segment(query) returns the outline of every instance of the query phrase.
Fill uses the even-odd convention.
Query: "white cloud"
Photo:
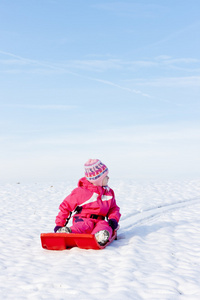
[[[198,64],[200,63],[200,60],[193,58],[175,58],[165,55],[161,55],[150,60],[140,60],[136,61],[117,59],[103,59],[72,60],[61,63],[51,63],[29,59],[10,53],[0,51],[1,55],[11,56],[10,66],[8,60],[5,61],[5,64],[9,65],[8,69],[0,71],[2,72],[17,73],[31,73],[43,75],[46,74],[68,74],[91,81],[98,82],[104,85],[110,86],[114,88],[123,90],[127,92],[139,95],[145,98],[150,98],[160,102],[171,102],[158,99],[156,100],[154,96],[148,92],[142,90],[138,87],[199,87],[200,83],[200,76],[186,76],[159,78],[154,77],[154,79],[146,79],[146,76],[140,79],[135,79],[131,80],[129,79],[121,81],[120,85],[121,72],[124,72],[128,78],[131,76],[137,77],[137,70],[147,69],[153,72],[157,69],[167,69],[169,70],[174,69],[181,70],[183,69],[189,72],[199,72]],[[37,106],[41,109],[71,109],[71,107],[65,107],[59,106]],[[108,77],[107,74],[105,80],[105,71],[114,72]],[[96,77],[96,72],[102,72],[101,78]],[[14,67],[21,63],[24,67],[21,69]],[[131,87],[123,83],[131,83]],[[117,79],[114,82],[113,77]],[[38,108],[33,105],[32,108]],[[111,78],[110,81],[106,78]],[[186,64],[188,67],[184,68]]]
[[[114,59],[111,58],[107,59],[98,59],[76,60],[72,60],[62,64],[63,67],[75,69],[91,71],[98,72],[104,72],[110,70],[129,70],[137,67],[147,68],[152,67],[157,65],[157,62],[148,60],[144,60],[132,61],[128,60]]]
[[[165,64],[181,64],[179,63],[187,64],[191,64],[191,63],[193,64],[200,63],[200,60],[195,58],[173,58],[169,56],[163,55],[161,55],[157,57],[156,56],[155,60],[159,61]]]
[[[187,76],[185,77],[167,77],[151,79],[145,80],[147,79],[133,80],[128,80],[125,82],[131,82],[137,86],[144,86],[163,87],[199,87],[200,85],[200,76]]]
[[[114,2],[103,3],[93,4],[92,7],[106,11],[107,11],[120,15],[135,17],[143,17],[148,18],[146,17],[151,17],[159,10],[160,13],[165,11],[166,7],[160,5],[156,5],[151,3],[145,3],[147,4],[141,3],[137,3],[117,1],[112,1]]]
[[[44,105],[40,105],[18,104],[4,104],[0,106],[14,108],[35,109],[38,110],[68,110],[75,109],[79,106],[73,105],[61,105],[57,104],[49,105],[50,104]]]
[[[18,55],[8,52],[0,51],[0,54],[11,57],[11,59],[1,59],[0,62],[1,64],[10,65],[20,65],[30,67],[38,68],[39,66],[57,72],[65,72],[73,74],[78,76],[82,74],[73,73],[73,69],[80,70],[84,70],[96,72],[104,72],[108,70],[118,71],[127,70],[131,70],[135,68],[160,68],[168,66],[169,67],[182,67],[182,68],[186,65],[192,65],[192,70],[199,70],[198,64],[200,64],[200,60],[196,58],[186,57],[175,58],[165,55],[161,55],[151,59],[139,60],[125,60],[118,58],[112,58],[112,57],[104,59],[88,59],[74,60],[64,61],[60,63],[40,61],[22,57]]]

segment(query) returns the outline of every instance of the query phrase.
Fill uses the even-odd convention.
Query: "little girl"
[[[56,226],[53,232],[82,233],[94,234],[97,241],[100,245],[105,245],[110,239],[114,230],[118,227],[118,223],[121,215],[120,210],[116,203],[115,198],[114,191],[107,186],[109,178],[107,175],[108,173],[108,169],[99,159],[89,159],[85,164],[85,177],[81,178],[78,183],[78,187],[73,190],[64,200],[59,207],[60,210],[55,220]],[[70,227],[65,227],[73,211],[76,213],[73,216],[73,225]]]

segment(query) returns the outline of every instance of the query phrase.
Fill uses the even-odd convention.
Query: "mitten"
[[[71,233],[71,229],[69,227],[63,226],[65,227],[57,226],[54,228],[54,232],[59,233]]]
[[[59,229],[63,227],[61,226],[56,226],[54,229],[55,234],[58,230]]]
[[[110,219],[109,221],[108,219],[108,223],[110,227],[114,230],[118,227],[118,222],[114,219]]]

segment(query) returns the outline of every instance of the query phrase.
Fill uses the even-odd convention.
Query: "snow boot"
[[[109,238],[109,232],[106,230],[100,230],[102,231],[97,231],[99,232],[95,233],[95,237],[99,245],[102,246],[106,244],[108,242]]]

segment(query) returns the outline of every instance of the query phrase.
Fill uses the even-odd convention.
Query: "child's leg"
[[[109,240],[111,239],[112,235],[113,232],[111,227],[109,226],[108,222],[107,222],[103,220],[99,220],[100,221],[96,222],[96,225],[91,233],[94,234],[102,230],[107,230],[109,233]]]
[[[92,219],[87,218],[75,217],[73,219],[73,225],[70,227],[72,231],[72,233],[85,233],[90,234],[94,228],[95,224]]]

